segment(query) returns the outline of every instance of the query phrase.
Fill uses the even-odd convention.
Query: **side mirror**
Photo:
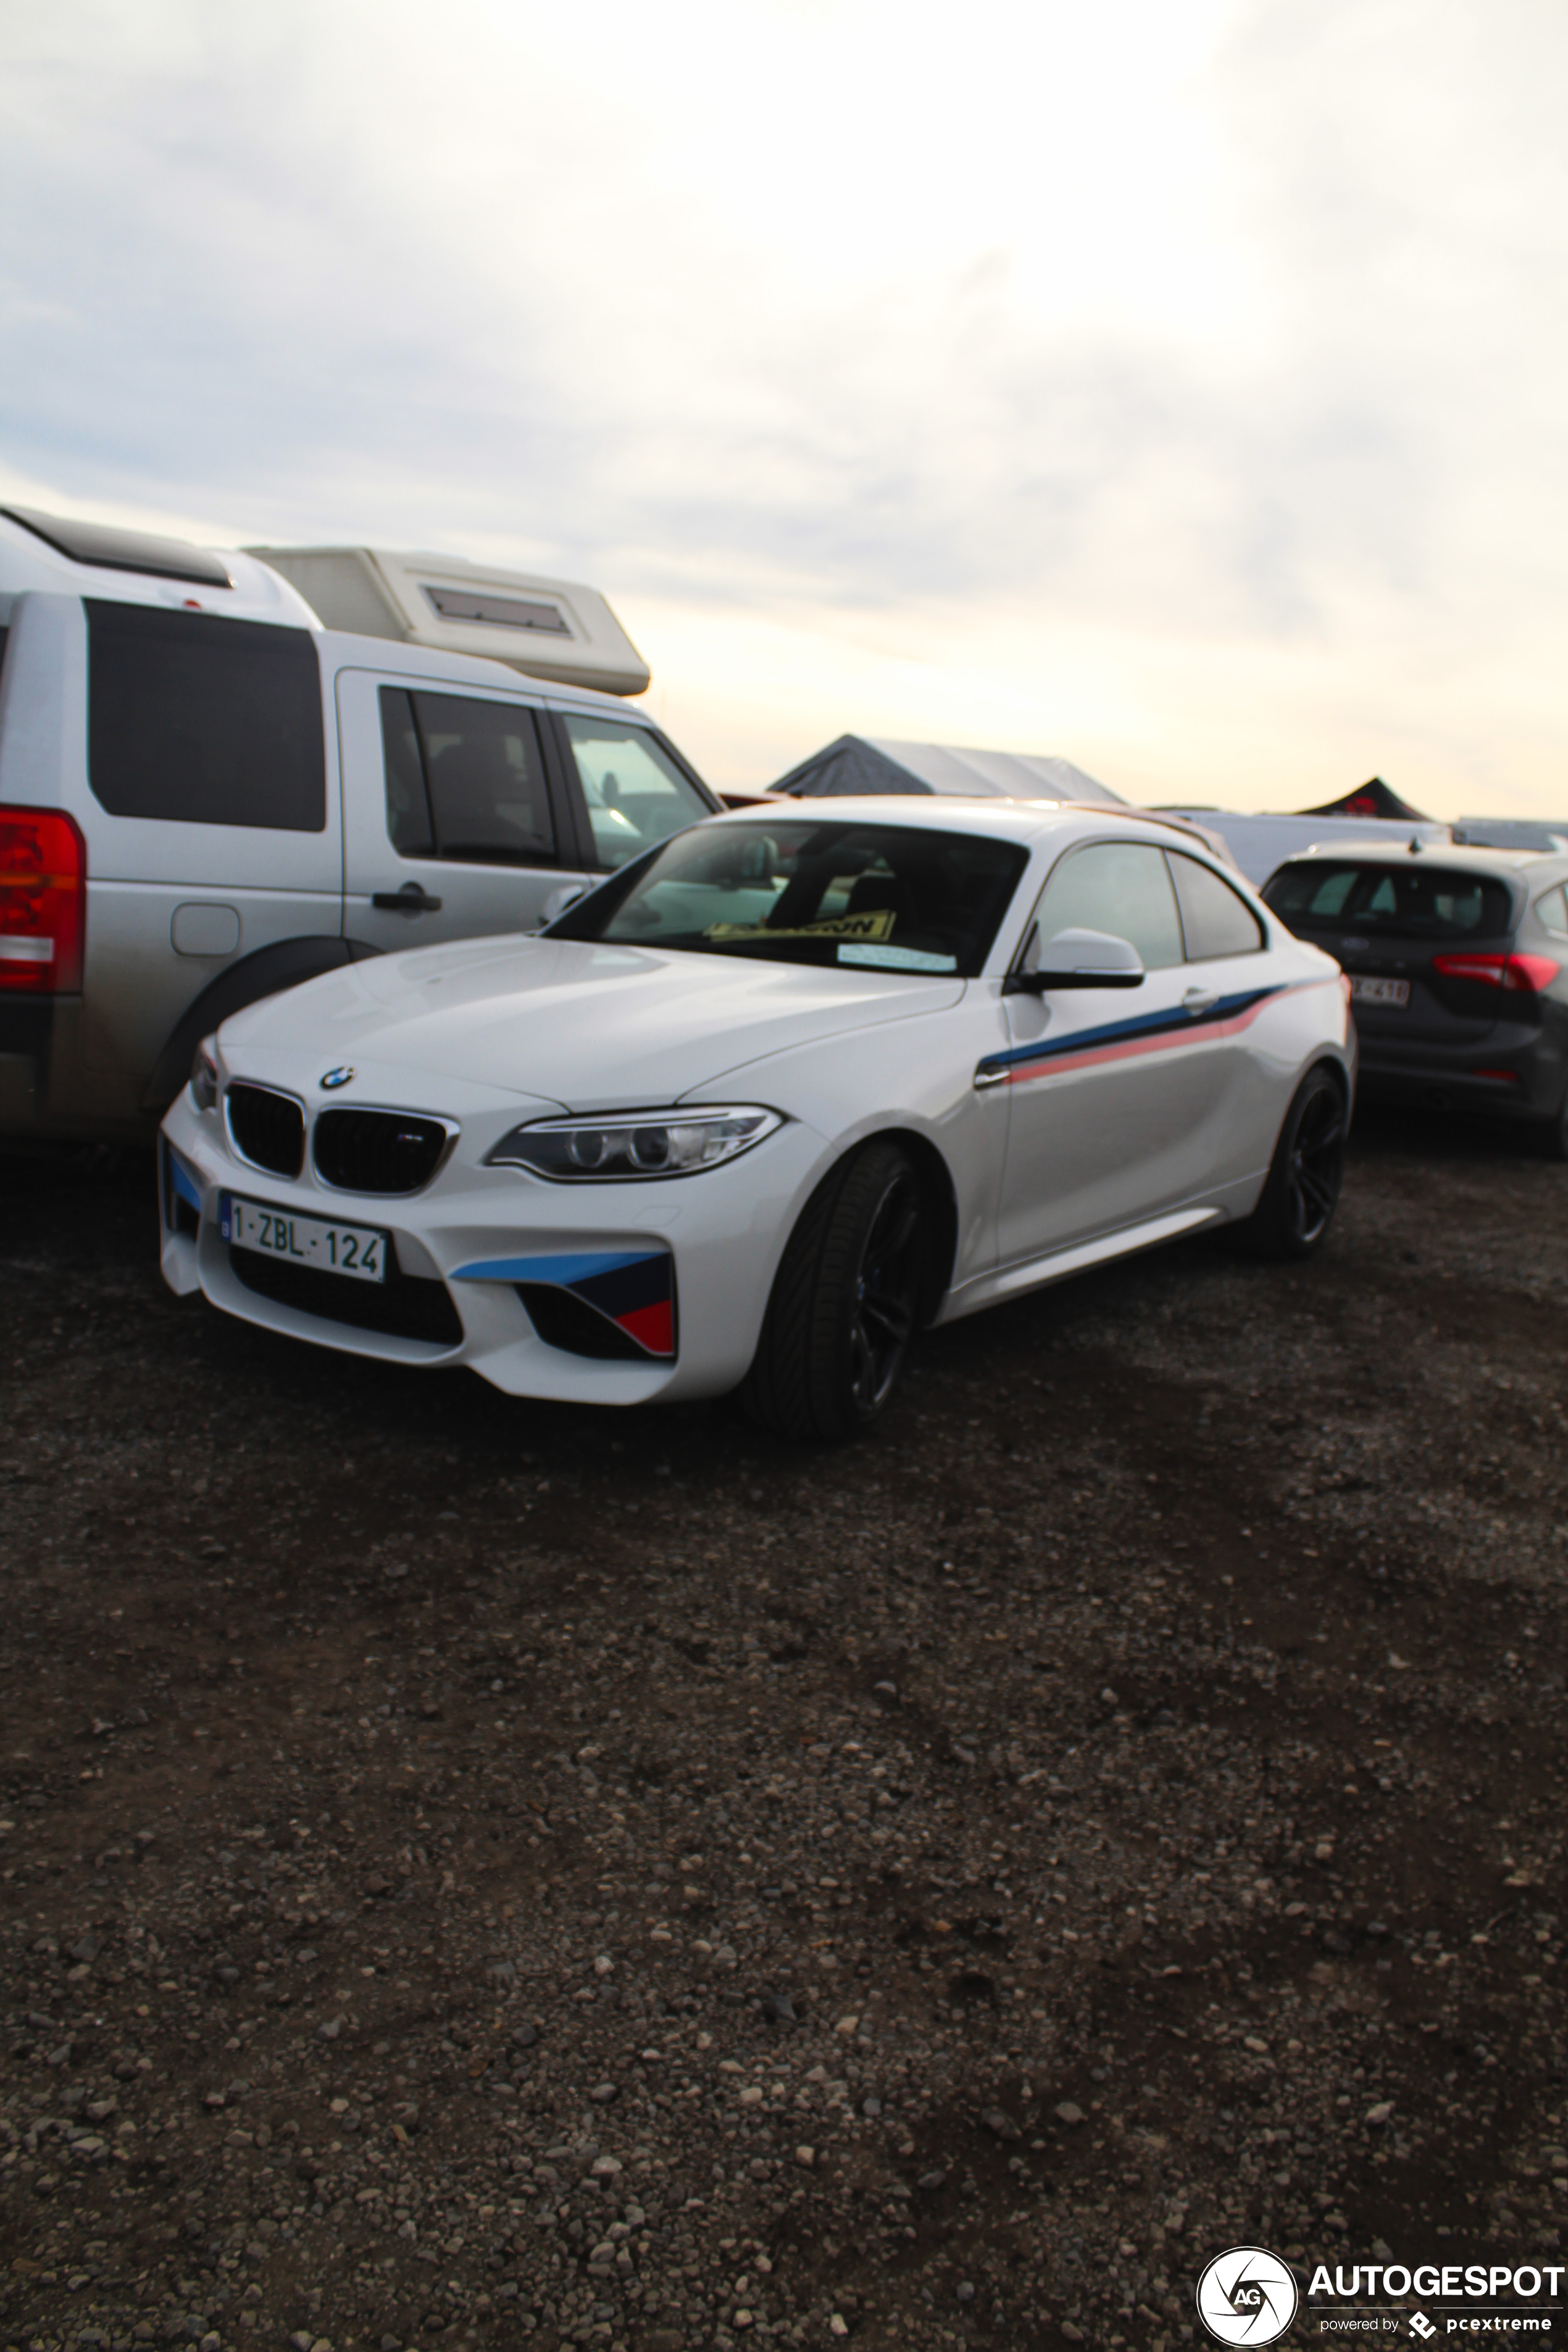
[[[1125,939],[1087,929],[1073,929],[1058,933],[1038,951],[1037,968],[1019,969],[1006,975],[1003,994],[1024,993],[1037,995],[1066,989],[1131,989],[1142,985],[1146,974],[1137,950]],[[1031,938],[1029,954],[1037,952],[1037,942]]]
[[[560,886],[546,898],[540,919],[542,925],[552,922],[585,894],[590,885],[584,882],[576,882]]]

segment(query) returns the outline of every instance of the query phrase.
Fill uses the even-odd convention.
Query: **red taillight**
[[[82,984],[86,852],[82,835],[71,817],[58,812],[0,806],[0,992],[54,994],[79,991]]]
[[[1469,981],[1515,992],[1537,993],[1544,990],[1557,975],[1561,966],[1553,959],[1533,954],[1505,955],[1452,953],[1435,956],[1432,960],[1433,971],[1447,977]]]

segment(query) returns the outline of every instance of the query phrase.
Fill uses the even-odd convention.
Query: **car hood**
[[[545,939],[463,942],[361,961],[247,1009],[224,1023],[220,1041],[231,1067],[242,1069],[249,1054],[319,1056],[322,1066],[369,1061],[381,1072],[453,1079],[589,1110],[670,1103],[759,1059],[830,1035],[936,1012],[961,1000],[963,978],[778,963]]]

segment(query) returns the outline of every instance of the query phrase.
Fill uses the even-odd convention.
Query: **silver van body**
[[[360,957],[452,938],[537,928],[584,885],[721,803],[647,718],[608,694],[532,680],[497,662],[325,630],[295,591],[250,557],[67,525],[0,512],[0,1145],[152,1140],[203,1036],[241,1006]],[[75,540],[79,553],[40,536],[40,524]]]

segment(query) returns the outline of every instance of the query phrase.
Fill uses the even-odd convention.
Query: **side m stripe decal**
[[[1194,1014],[1174,1007],[1081,1031],[1056,1041],[1046,1039],[986,1056],[980,1066],[982,1072],[995,1073],[1012,1084],[1142,1056],[1205,1037],[1234,1035],[1247,1028],[1269,1002],[1289,992],[1285,986],[1277,986],[1224,996],[1201,1013]]]

